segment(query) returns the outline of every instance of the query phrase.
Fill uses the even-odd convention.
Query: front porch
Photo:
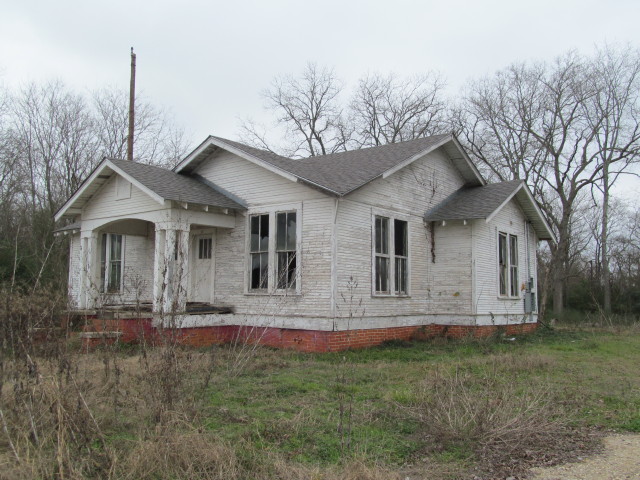
[[[131,216],[126,215],[82,222],[78,225],[75,237],[78,243],[76,255],[77,269],[70,269],[70,284],[74,286],[71,296],[76,308],[83,311],[95,311],[108,316],[125,316],[143,313],[152,314],[188,314],[194,312],[219,312],[221,306],[214,306],[216,239],[218,229],[229,229],[235,227],[235,216],[226,212],[193,211],[185,207],[180,209],[175,208]]]

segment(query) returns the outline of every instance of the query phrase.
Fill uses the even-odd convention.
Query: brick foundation
[[[422,340],[439,336],[451,338],[484,338],[501,332],[507,335],[523,334],[533,332],[537,327],[538,323],[517,324],[498,326],[472,326],[431,324],[422,326],[396,327],[342,331],[328,331],[274,328],[270,327],[218,326],[183,328],[172,331],[155,329],[151,323],[151,319],[99,319],[95,318],[85,327],[85,331],[121,332],[120,341],[127,343],[137,343],[143,340],[153,344],[162,340],[162,335],[176,335],[180,344],[197,347],[236,342],[253,343],[279,348],[286,348],[306,352],[328,352],[345,350],[349,348],[362,348],[374,346],[390,340]],[[83,347],[90,349],[100,344],[94,339],[83,341]]]

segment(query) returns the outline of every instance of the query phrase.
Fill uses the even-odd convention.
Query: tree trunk
[[[608,248],[608,220],[609,198],[609,180],[608,163],[605,163],[603,170],[603,194],[602,217],[601,242],[601,267],[603,288],[604,300],[604,312],[607,314],[611,313],[611,295],[610,274]]]
[[[556,316],[562,315],[564,308],[564,282],[560,273],[561,273],[559,268],[557,268],[553,286],[553,311]]]

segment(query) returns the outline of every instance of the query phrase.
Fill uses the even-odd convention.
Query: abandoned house
[[[202,345],[236,338],[309,351],[325,351],[373,345],[392,339],[407,339],[415,335],[485,335],[501,328],[509,333],[533,330],[537,324],[536,249],[538,242],[555,238],[525,183],[518,181],[487,184],[453,135],[438,135],[394,144],[296,160],[211,135],[172,170],[122,160],[104,159],[54,217],[65,224],[58,232],[70,235],[69,296],[74,309],[97,318],[104,314],[115,320],[111,328],[127,333],[142,322],[151,330],[171,320],[187,344]]]

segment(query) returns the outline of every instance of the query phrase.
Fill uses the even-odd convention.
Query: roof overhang
[[[516,198],[525,215],[531,223],[539,239],[557,242],[557,239],[554,232],[545,218],[539,206],[526,184],[523,182],[520,187],[516,189],[511,198]],[[496,210],[498,211],[507,203],[505,202]],[[495,215],[495,211],[491,216],[491,218]]]
[[[74,216],[80,213],[83,207],[104,184],[112,178],[114,174],[118,174],[151,197],[160,204],[164,204],[165,199],[145,186],[129,174],[118,167],[108,158],[104,158],[77,190],[54,215],[54,219],[56,222],[65,217]]]
[[[485,219],[488,224],[502,209],[506,205],[515,198],[523,212],[533,227],[539,239],[545,240],[556,241],[556,236],[545,218],[536,201],[525,183],[521,182],[519,186],[515,188],[513,192]]]

